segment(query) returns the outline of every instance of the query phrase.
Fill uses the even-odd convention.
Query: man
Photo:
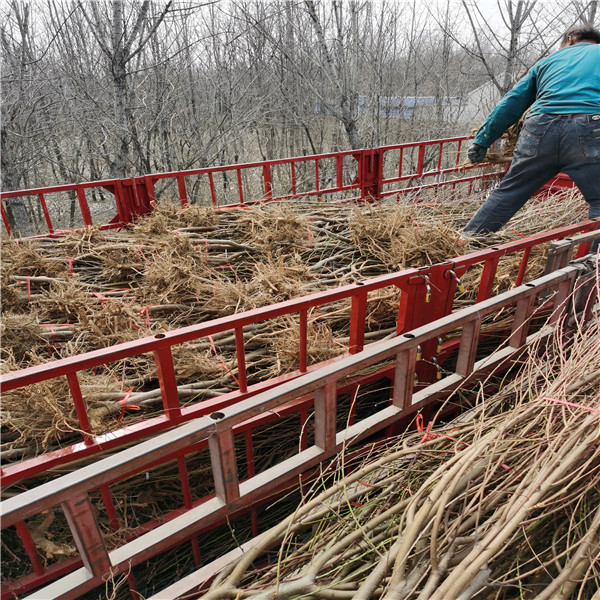
[[[565,33],[559,50],[535,64],[493,110],[477,133],[468,151],[468,158],[473,164],[482,161],[488,148],[510,126],[518,121],[527,108],[532,106],[515,147],[512,162],[504,178],[464,228],[465,235],[494,232],[501,228],[548,180],[561,171],[569,175],[579,188],[589,205],[589,218],[600,217],[600,32],[590,26],[573,27]]]

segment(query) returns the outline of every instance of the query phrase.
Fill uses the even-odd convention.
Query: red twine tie
[[[239,388],[239,383],[233,372],[229,368],[218,353],[215,345],[212,336],[208,335],[207,337],[209,341],[213,351],[216,357],[219,361],[221,365],[233,378],[238,386]]]
[[[140,411],[142,407],[135,405],[127,405],[127,402],[131,395],[134,388],[130,388],[127,390],[125,390],[125,396],[120,400],[118,402],[121,407],[121,412],[117,420],[121,420],[124,416],[127,410],[134,411]]]
[[[575,403],[564,400],[557,399],[544,396],[542,399],[544,401],[550,402],[581,409],[590,412],[594,412],[600,414],[600,409],[595,408]]]

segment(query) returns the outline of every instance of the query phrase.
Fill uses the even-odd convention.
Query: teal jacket
[[[563,48],[536,63],[511,91],[507,93],[490,114],[474,138],[475,143],[487,148],[504,133],[506,129],[518,121],[528,107],[532,106],[529,116],[542,113],[551,114],[567,114],[600,113],[600,45],[588,42],[580,42],[574,45]]]

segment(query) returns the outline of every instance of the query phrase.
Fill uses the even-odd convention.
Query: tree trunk
[[[325,58],[325,67],[338,93],[338,104],[339,110],[332,110],[332,114],[342,122],[352,149],[358,149],[365,146],[357,128],[357,104],[358,92],[348,85],[350,76],[344,57],[345,50],[341,27],[341,2],[334,2],[338,26],[334,43],[336,60],[334,60],[327,44],[325,35],[314,4],[314,0],[305,0],[306,5],[317,37],[318,43]]]
[[[114,142],[113,177],[126,177],[129,152],[129,127],[127,77],[123,29],[123,0],[113,0],[112,7],[112,49],[113,53],[112,68],[114,91],[114,112],[116,131]]]

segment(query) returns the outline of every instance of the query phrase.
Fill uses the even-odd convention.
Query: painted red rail
[[[559,322],[568,305],[567,300],[581,275],[587,276],[584,265],[574,265],[553,272],[533,282],[442,318],[393,339],[371,345],[362,352],[210,415],[179,426],[174,430],[2,502],[4,527],[16,526],[29,545],[34,573],[29,579],[39,585],[65,573],[64,563],[46,571],[35,558],[35,549],[24,520],[59,505],[66,515],[80,556],[69,563],[71,569],[83,564],[81,568],[39,591],[43,598],[74,598],[102,583],[107,573],[127,573],[131,568],[172,547],[191,541],[193,551],[196,536],[225,517],[234,515],[260,499],[293,482],[299,475],[346,446],[386,428],[404,415],[414,414],[430,400],[451,392],[462,382],[478,379],[519,353],[527,342],[546,338]],[[184,500],[182,508],[138,538],[108,552],[89,493],[106,487],[113,482],[166,461],[177,459],[181,474],[185,474],[186,459],[208,442],[214,492],[196,501],[186,495],[186,486],[182,485]],[[234,434],[266,414],[278,419],[292,403],[292,410],[304,410],[303,398],[309,398],[315,425],[314,444],[301,443],[298,454],[256,474],[248,470],[248,477],[240,478],[234,448]],[[342,430],[336,423],[336,397],[341,383],[348,377],[385,360],[391,360],[393,373],[389,405],[368,417],[350,422]],[[457,328],[462,327],[463,333],[455,369],[442,380],[417,391],[413,388],[413,376],[416,371],[418,348]],[[483,317],[512,306],[516,308],[514,321],[502,345],[478,362],[476,356]],[[547,297],[550,292],[554,294],[554,310],[545,327],[528,337],[528,325],[536,310],[536,299]],[[12,585],[14,594],[23,591],[28,582]],[[127,584],[135,591],[135,581],[130,577]],[[12,588],[6,588],[4,594],[9,597]]]
[[[500,259],[507,254],[523,253],[515,285],[522,284],[532,247],[597,229],[599,222],[589,221],[418,269],[411,269],[229,317],[177,330],[0,376],[0,391],[5,392],[57,377],[66,377],[82,434],[80,443],[6,467],[2,472],[3,485],[7,487],[50,469],[134,442],[206,415],[213,414],[324,366],[307,366],[307,327],[309,310],[342,300],[351,301],[349,316],[349,354],[358,354],[365,346],[365,317],[370,293],[393,285],[401,290],[396,329],[397,335],[451,314],[454,307],[454,296],[460,278],[472,265],[483,264],[476,302],[489,299]],[[374,199],[446,185],[467,184],[497,178],[498,172],[472,173],[460,164],[461,146],[466,137],[350,152],[172,173],[2,193],[2,214],[7,231],[11,228],[4,204],[12,198],[36,197],[49,235],[59,235],[46,199],[53,194],[71,193],[76,197],[83,225],[93,224],[88,191],[108,190],[114,198],[117,215],[102,227],[118,227],[153,209],[165,193],[160,184],[176,184],[178,201],[184,206],[189,200],[189,178],[206,175],[212,205],[229,209],[256,202],[313,196],[337,198],[336,194],[356,192],[355,198]],[[148,352],[153,354],[163,402],[163,414],[101,436],[93,436],[78,377],[81,371]],[[178,344],[229,332],[235,336],[239,389],[224,396],[188,406],[180,405],[171,349]],[[245,372],[244,326],[292,314],[297,315],[300,336],[297,372],[249,386]],[[81,564],[80,557],[43,567],[24,519],[16,521],[16,527],[32,566],[32,572],[6,590],[5,596],[49,582]],[[252,428],[283,415],[299,412],[304,424],[315,400],[301,396],[280,409],[276,417],[269,413],[237,424],[232,432],[246,436],[245,458],[249,475],[253,476]],[[185,455],[206,446],[205,439],[169,453],[142,468],[176,459],[182,487],[183,512],[199,504],[191,495]],[[68,499],[62,506],[75,522],[80,517],[84,526],[72,531],[79,546],[86,548],[94,543],[86,538],[93,518],[86,500]],[[108,485],[141,470],[137,468],[105,478],[99,488],[111,527],[118,528],[119,520]],[[428,383],[437,377],[432,362],[438,352],[438,340],[423,341],[423,362],[415,367],[421,381]],[[236,202],[220,201],[215,183],[216,175],[235,174],[233,187]],[[248,201],[246,178],[251,171],[257,172],[262,193]],[[276,191],[282,179],[273,175],[279,167],[287,169],[289,194]],[[321,161],[333,161],[333,181],[324,186]],[[313,186],[301,186],[300,165],[308,166]],[[106,557],[101,552],[92,571],[96,575],[107,566]],[[580,256],[589,248],[589,240],[577,241]],[[151,531],[159,522],[144,525],[143,531]],[[552,268],[564,267],[564,254]],[[382,375],[363,376],[361,383]],[[192,537],[193,555],[199,553]],[[96,557],[86,556],[91,566]],[[333,402],[330,393],[323,402]],[[309,449],[305,438],[301,448]],[[321,431],[317,436],[332,436]]]
[[[156,205],[169,201],[178,201],[183,207],[189,203],[225,208],[238,207],[259,202],[307,197],[347,201],[354,199],[375,200],[390,196],[461,183],[470,186],[474,183],[496,179],[504,170],[464,164],[464,143],[471,138],[457,137],[444,139],[384,146],[376,148],[341,152],[137,176],[124,179],[115,179],[0,192],[2,222],[7,232],[23,236],[40,235],[55,235],[64,230],[95,225],[105,228],[120,227],[153,210]],[[17,203],[22,207],[21,213],[28,222],[15,230],[15,216],[9,217]]]

